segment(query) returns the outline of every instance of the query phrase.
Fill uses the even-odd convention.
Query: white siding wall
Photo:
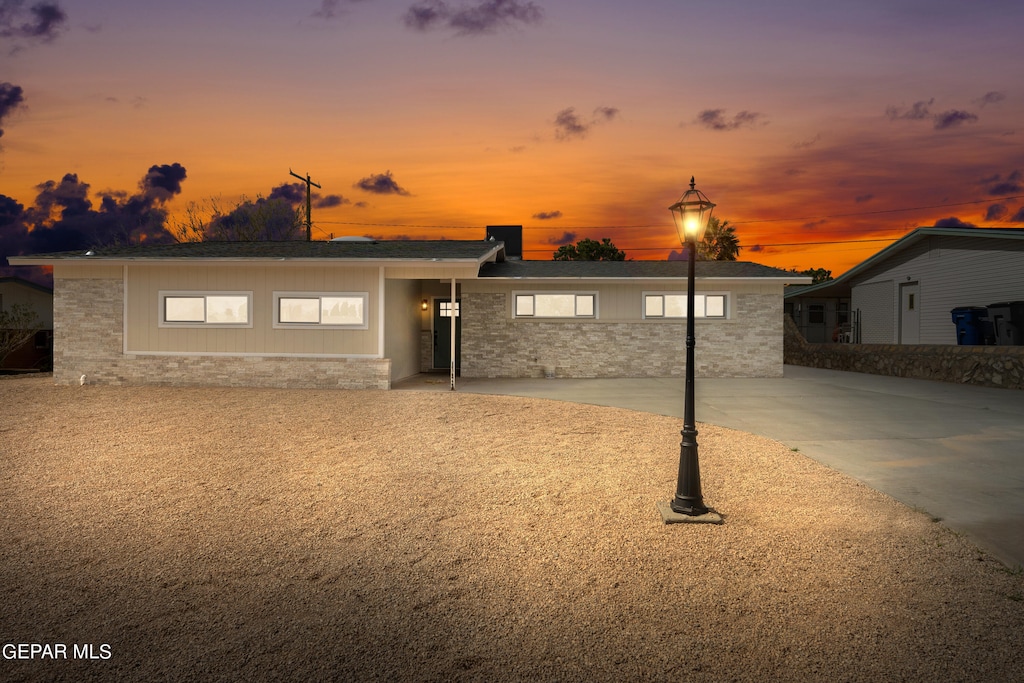
[[[991,238],[944,237],[935,235],[920,241],[856,278],[852,288],[852,308],[862,310],[862,339],[864,343],[896,343],[898,339],[899,283],[919,282],[920,286],[920,344],[956,344],[956,333],[950,312],[955,307],[986,306],[996,302],[1024,300],[1024,241]]]
[[[861,311],[861,342],[869,344],[890,344],[895,342],[895,288],[892,280],[885,280],[852,287],[851,309]]]

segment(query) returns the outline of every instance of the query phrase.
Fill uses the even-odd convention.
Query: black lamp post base
[[[658,501],[656,505],[663,519],[665,524],[686,523],[723,524],[724,521],[721,515],[712,509],[708,508],[706,513],[695,515],[680,513],[673,510],[669,501]]]

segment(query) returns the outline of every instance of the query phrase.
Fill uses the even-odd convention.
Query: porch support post
[[[457,315],[458,311],[456,293],[456,279],[452,277],[451,284],[451,308],[450,323],[451,327],[450,342],[450,387],[453,392],[456,387],[456,349]]]

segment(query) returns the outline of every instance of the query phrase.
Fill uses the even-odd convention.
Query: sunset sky
[[[487,224],[523,224],[528,258],[548,259],[560,243],[607,236],[634,259],[664,259],[679,246],[667,208],[686,190],[691,174],[740,236],[742,259],[785,268],[825,267],[838,275],[919,225],[1024,226],[1024,4],[1019,0],[629,0],[179,0],[162,4],[121,0],[0,0],[0,194],[32,207],[44,184],[74,173],[97,211],[103,195],[131,197],[153,165],[181,165],[186,177],[161,202],[174,221],[192,201],[262,196],[306,173],[322,186],[313,213],[315,238],[356,234],[390,237],[476,239]]]

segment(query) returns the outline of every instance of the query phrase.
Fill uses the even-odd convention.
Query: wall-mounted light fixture
[[[425,311],[429,309],[428,301],[427,299],[423,299],[421,303],[421,310]]]

